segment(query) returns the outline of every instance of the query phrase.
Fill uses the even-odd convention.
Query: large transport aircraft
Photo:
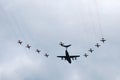
[[[72,63],[71,59],[72,57],[72,60],[76,60],[78,56],[79,57],[81,56],[79,55],[71,55],[73,56],[69,55],[69,54],[66,48],[65,52],[65,56],[57,56],[57,57],[62,59],[63,61],[63,59],[67,60],[70,64]]]

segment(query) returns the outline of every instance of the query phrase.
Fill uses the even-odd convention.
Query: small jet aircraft
[[[79,58],[80,56],[81,55],[76,55],[70,56],[66,48],[65,52],[65,56],[57,56],[57,57],[62,59],[63,61],[63,59],[67,60],[70,64],[72,63],[71,59],[72,57],[72,60],[76,60],[78,56]]]
[[[31,48],[31,47],[28,43],[26,47],[29,49]]]
[[[22,42],[21,39],[20,41],[19,39],[18,42],[21,46]]]
[[[95,47],[96,46],[98,49],[101,45],[98,44],[100,43],[96,43]]]
[[[59,45],[61,45],[61,46],[66,48],[66,49],[71,46],[71,44],[67,45],[66,45],[62,42],[60,42]]]
[[[38,53],[42,52],[38,49],[36,49],[36,52]]]
[[[48,58],[49,56],[46,52],[44,56]]]
[[[103,37],[100,41],[104,43],[106,41]]]
[[[89,55],[85,53],[83,56],[85,56],[87,59],[88,56]]]
[[[94,50],[90,48],[88,51],[92,53]]]

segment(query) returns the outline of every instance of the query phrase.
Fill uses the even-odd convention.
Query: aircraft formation
[[[63,59],[67,61],[69,61],[67,62],[71,64],[73,62],[70,60],[77,60],[77,57],[80,57],[80,55],[71,55],[73,56],[69,55],[67,48],[71,46],[71,44],[67,45],[63,44],[65,43],[60,42],[59,45],[61,45],[61,46],[66,48],[65,52],[65,56],[57,56],[57,57],[62,59],[63,61]],[[101,46],[98,42],[97,44],[96,42],[95,47],[99,48]],[[94,51],[91,47],[88,51],[91,53],[95,52]],[[100,41],[103,43],[106,41],[103,37]],[[89,56],[86,52],[83,56],[86,58]]]
[[[23,43],[23,41],[19,40],[18,39],[18,44],[22,45]],[[29,49],[31,49],[31,47],[28,43],[25,47]],[[42,50],[36,49],[35,52],[39,54],[41,51]],[[49,56],[49,54],[45,53],[44,55],[47,59]]]
[[[69,55],[68,48],[73,45],[69,44],[70,45],[64,45],[66,44],[62,42],[59,43],[60,46],[65,48],[65,55],[63,56],[57,56],[57,57],[62,59],[60,60],[64,60],[69,61],[67,62],[71,64],[72,62],[72,60],[77,60],[78,57],[80,57],[80,55]],[[96,43],[94,46],[98,48],[101,47],[100,43]],[[88,51],[88,52],[93,53],[94,51],[91,47]],[[29,49],[31,49],[31,47],[28,43],[25,47]],[[35,52],[39,54],[41,51],[42,50],[36,49]],[[105,43],[106,40],[103,38],[100,40],[102,43]],[[18,39],[18,44],[22,45],[23,41],[19,40]],[[44,55],[47,59],[49,56],[49,54],[45,53]],[[90,55],[86,53],[82,56],[84,56],[86,58]]]
[[[98,42],[97,44],[96,42],[95,47],[99,48],[101,46]],[[95,52],[94,51],[91,47],[88,51],[91,53]],[[103,43],[106,41],[103,37],[100,41]],[[87,57],[88,55],[87,56],[86,52],[84,56]]]
[[[101,46],[100,43],[96,43],[94,46],[98,48]],[[91,53],[95,52],[94,51],[91,47],[88,51]],[[103,38],[100,40],[102,43],[105,43],[106,40]],[[83,56],[87,58],[89,56],[86,52]]]

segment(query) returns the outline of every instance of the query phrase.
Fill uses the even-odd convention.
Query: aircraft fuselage
[[[70,63],[71,63],[71,59],[67,50],[65,52],[66,56],[66,60]]]

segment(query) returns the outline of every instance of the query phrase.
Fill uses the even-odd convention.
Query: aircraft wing
[[[76,61],[77,57],[80,57],[80,55],[74,55],[69,57],[72,58],[74,60],[75,59]]]
[[[65,59],[66,61],[66,56],[58,56],[56,57],[63,59],[61,60]]]

